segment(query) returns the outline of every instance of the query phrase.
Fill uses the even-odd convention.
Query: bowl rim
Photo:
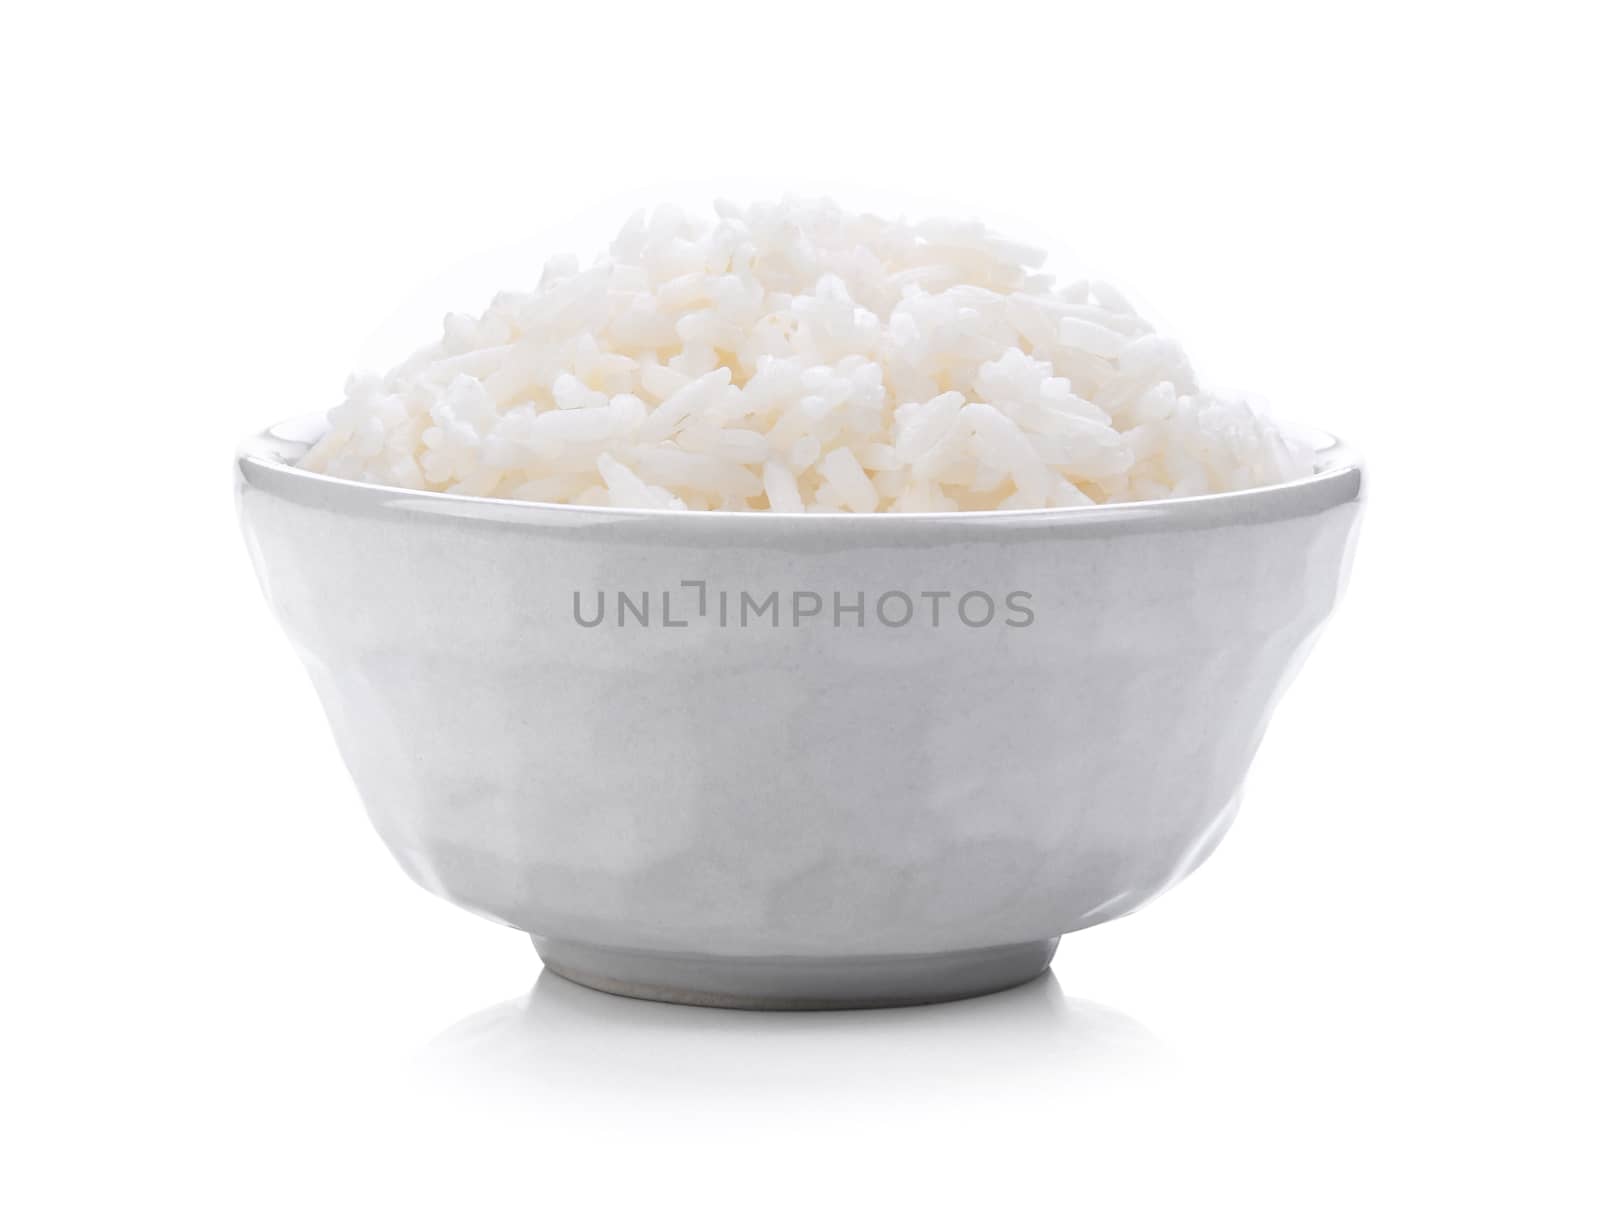
[[[428,514],[505,523],[625,523],[638,520],[703,526],[725,524],[767,526],[779,529],[877,525],[960,527],[1014,525],[1084,528],[1195,528],[1292,518],[1321,512],[1365,497],[1364,459],[1348,443],[1321,429],[1284,424],[1279,427],[1310,443],[1316,458],[1313,473],[1283,483],[1204,495],[1069,507],[910,513],[776,513],[757,511],[681,511],[558,503],[446,493],[345,479],[298,467],[293,464],[327,428],[325,414],[314,413],[280,421],[240,442],[235,461],[236,489],[254,488],[303,504],[340,512]]]

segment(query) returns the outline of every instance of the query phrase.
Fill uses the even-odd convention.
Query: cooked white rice
[[[632,508],[793,512],[915,512],[1072,506],[1212,493],[1275,483],[1309,474],[1312,458],[1248,405],[1200,391],[1181,348],[1140,318],[1118,292],[1096,280],[1055,287],[1039,251],[997,237],[978,223],[941,219],[912,224],[845,212],[830,201],[788,201],[743,207],[718,202],[716,221],[697,220],[668,205],[634,217],[590,269],[571,256],[552,258],[533,292],[500,294],[482,317],[447,316],[442,337],[384,375],[355,375],[303,468],[349,479],[461,494]]]

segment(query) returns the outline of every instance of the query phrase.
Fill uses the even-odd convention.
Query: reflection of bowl
[[[413,878],[456,903],[531,933],[548,967],[585,984],[632,995],[723,1005],[789,1007],[929,1002],[1012,986],[1044,969],[1061,934],[1128,913],[1184,877],[1220,840],[1274,701],[1331,609],[1347,568],[1362,495],[1362,470],[1346,449],[1328,441],[1310,479],[1226,495],[1068,510],[863,516],[648,512],[466,498],[336,480],[292,468],[316,427],[286,424],[246,443],[237,464],[245,536],[270,602],[308,665],[343,753],[379,832]]]
[[[1103,1110],[1110,1099],[1129,1094],[1143,1109],[1175,1070],[1172,1051],[1140,1022],[1109,1006],[1066,995],[1050,972],[1005,992],[910,1012],[708,1012],[591,993],[546,970],[525,996],[471,1014],[435,1037],[418,1054],[412,1071],[426,1081],[428,1091],[560,1104],[564,1113],[595,1111],[616,1125],[620,1115],[660,1118],[663,1111],[690,1115],[781,1100],[786,1112],[834,1114],[842,1102],[861,1110],[893,1110],[898,1106],[1034,1090],[1049,1093],[1054,1111]]]

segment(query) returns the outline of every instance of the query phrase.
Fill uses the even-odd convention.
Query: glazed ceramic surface
[[[1349,565],[1363,489],[1359,464],[1330,441],[1312,479],[1209,498],[1038,512],[841,516],[644,512],[465,498],[346,482],[293,469],[316,425],[287,423],[246,444],[238,460],[239,503],[247,542],[270,603],[309,668],[342,752],[380,836],[416,881],[462,906],[530,933],[553,969],[606,990],[721,1005],[818,1006],[928,1001],[1010,986],[1043,970],[1060,935],[1134,911],[1197,867],[1224,834],[1273,705],[1333,607]]]

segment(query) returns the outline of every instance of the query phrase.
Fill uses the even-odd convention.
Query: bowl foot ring
[[[738,957],[642,952],[534,936],[535,948],[548,970],[583,986],[626,997],[681,1004],[753,1010],[828,1010],[920,1005],[967,998],[1011,988],[1043,974],[1056,950],[1057,938],[1007,945],[929,954],[832,957]]]

